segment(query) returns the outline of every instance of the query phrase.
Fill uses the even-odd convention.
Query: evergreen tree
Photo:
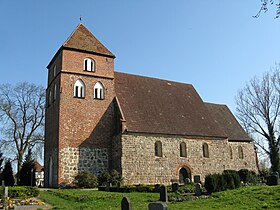
[[[35,165],[34,160],[32,157],[32,153],[31,149],[29,149],[22,166],[22,168],[19,174],[19,183],[17,184],[24,186],[34,186],[36,185],[35,174]]]
[[[5,164],[4,168],[2,172],[2,177],[5,182],[5,185],[8,186],[13,186],[15,182],[13,174],[12,166],[10,160],[8,160]]]

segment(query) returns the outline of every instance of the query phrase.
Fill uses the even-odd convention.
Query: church
[[[57,187],[71,184],[78,173],[82,171],[89,171],[97,175],[106,171],[116,170],[122,175],[124,184],[169,184],[175,180],[183,183],[187,178],[194,181],[194,176],[200,176],[201,180],[210,173],[219,173],[225,170],[239,170],[244,168],[258,172],[257,156],[254,144],[242,128],[227,106],[223,105],[204,102],[191,84],[182,83],[118,72],[114,71],[114,63],[115,55],[104,46],[83,24],[79,24],[69,37],[58,50],[47,67],[48,71],[48,77],[46,93],[46,106],[44,160],[44,182],[46,187]]]

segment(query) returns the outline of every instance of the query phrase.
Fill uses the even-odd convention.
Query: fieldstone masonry
[[[79,148],[67,147],[62,150],[60,154],[61,156],[62,178],[62,179],[69,180],[67,181],[72,182],[75,176],[80,171],[88,171],[92,172],[96,174],[99,174],[105,171],[107,171],[108,165],[108,160],[107,149],[105,148],[101,149],[87,148]]]

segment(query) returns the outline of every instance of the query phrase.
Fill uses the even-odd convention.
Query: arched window
[[[80,98],[84,98],[85,96],[85,85],[83,81],[79,79],[79,80],[76,81],[74,85],[74,97]]]
[[[95,64],[94,60],[93,60],[89,58],[85,58],[84,61],[84,70],[87,71],[95,71]]]
[[[181,142],[180,145],[180,157],[187,157],[186,144],[185,142]]]
[[[229,146],[229,153],[230,159],[233,159],[233,154],[231,146]]]
[[[240,146],[238,146],[238,154],[240,159],[244,159],[243,148]]]
[[[94,87],[94,98],[97,99],[104,99],[104,87],[102,83],[101,82],[97,82]]]
[[[155,142],[154,148],[155,146],[154,150],[155,148],[155,156],[160,157],[162,157],[162,143],[160,141],[156,141],[158,142]]]
[[[207,143],[203,143],[202,147],[203,151],[203,157],[209,158],[209,151],[208,144]]]
[[[57,86],[58,85],[54,84],[54,88],[53,97],[53,101],[55,101],[57,97]]]

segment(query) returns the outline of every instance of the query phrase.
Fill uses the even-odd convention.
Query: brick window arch
[[[104,87],[102,83],[101,82],[97,82],[94,87],[94,99],[104,99]]]
[[[185,142],[181,142],[180,145],[180,157],[187,157],[186,144]]]
[[[93,59],[89,58],[85,58],[84,61],[84,70],[87,71],[93,71],[94,73],[95,69],[95,61]]]
[[[240,146],[238,146],[238,155],[240,159],[244,159],[244,157],[243,148]]]
[[[79,79],[75,82],[74,87],[74,97],[80,98],[84,98],[85,96],[85,85],[83,81]]]
[[[203,151],[203,157],[209,158],[209,148],[207,143],[203,143],[202,147]]]
[[[155,156],[160,157],[162,157],[162,143],[160,141],[156,141],[154,147],[155,152]]]

